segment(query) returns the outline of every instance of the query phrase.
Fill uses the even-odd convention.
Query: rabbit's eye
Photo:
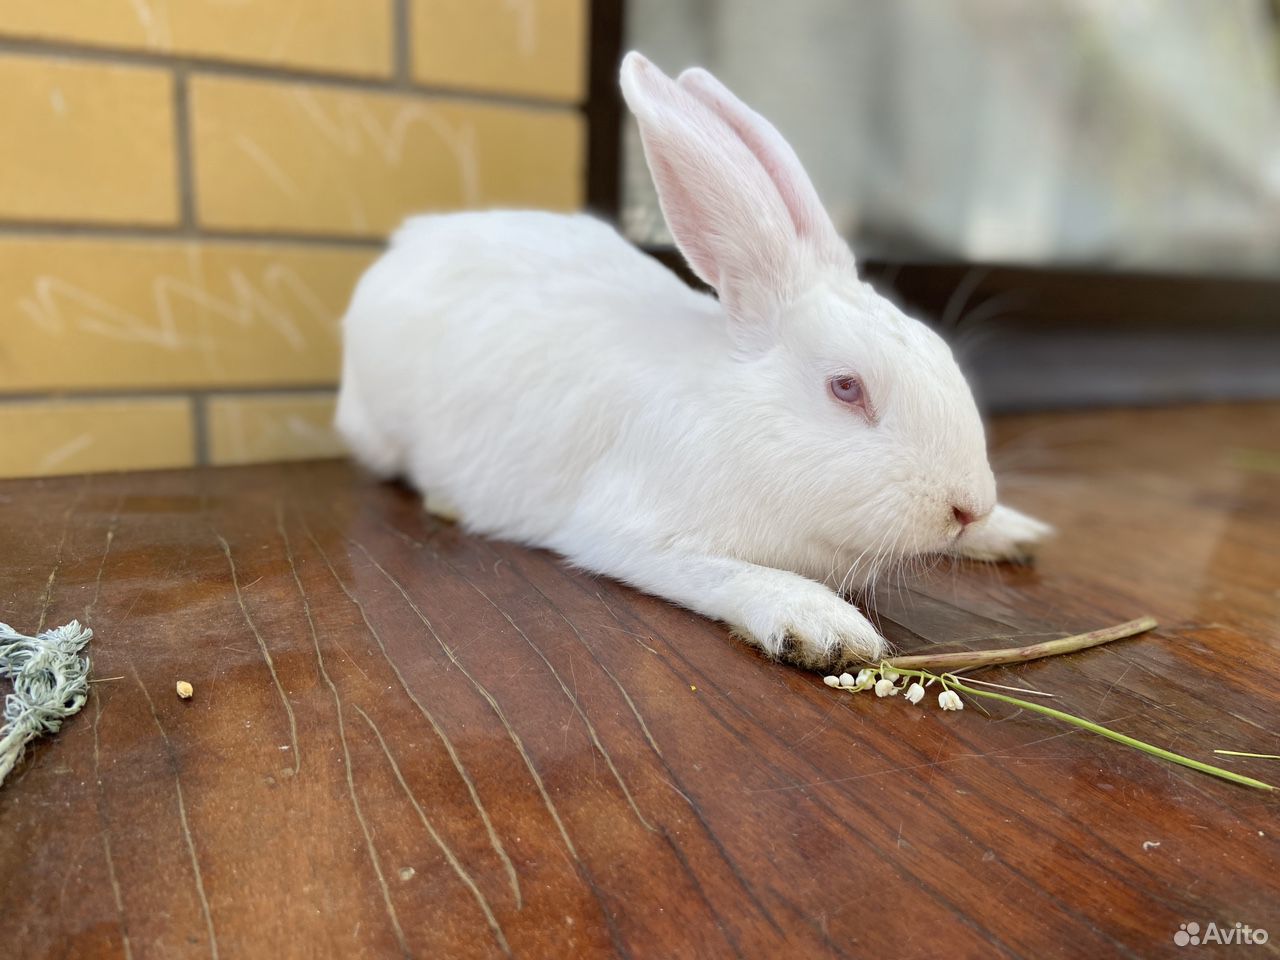
[[[852,406],[863,406],[865,402],[864,390],[861,381],[855,376],[838,376],[829,379],[829,389],[833,397],[843,403]]]
[[[828,391],[835,400],[857,412],[871,425],[876,425],[877,416],[861,380],[856,375],[846,374],[832,377],[828,380]]]

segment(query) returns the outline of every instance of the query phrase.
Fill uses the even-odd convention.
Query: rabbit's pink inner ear
[[[620,76],[623,93],[639,124],[643,149],[658,195],[664,217],[676,243],[699,278],[717,290],[721,287],[721,269],[713,248],[714,227],[704,197],[693,195],[706,178],[697,161],[701,156],[698,131],[689,127],[698,120],[696,113],[691,120],[688,107],[703,108],[676,87],[674,82],[642,55],[633,51],[624,58]]]
[[[758,161],[775,186],[792,219],[798,237],[810,241],[819,251],[839,260],[851,259],[851,253],[832,223],[806,171],[789,143],[769,121],[745,104],[707,70],[700,68],[692,68],[683,72],[677,81],[680,87],[689,92],[726,123]]]
[[[657,189],[663,212],[677,244],[698,276],[717,290],[728,313],[740,327],[769,331],[780,303],[794,293],[801,266],[794,225],[775,184],[746,145],[715,112],[635,52],[624,58],[621,74],[622,93],[638,121],[645,155]]]
[[[714,253],[707,241],[712,227],[699,206],[689,194],[679,173],[663,155],[661,150],[650,151],[646,144],[646,156],[662,205],[664,217],[678,246],[699,278],[717,291],[722,284]]]

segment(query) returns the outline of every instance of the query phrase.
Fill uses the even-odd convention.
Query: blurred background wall
[[[584,198],[588,3],[581,0],[0,0],[0,445],[0,476],[27,476],[122,468],[238,463],[339,453],[329,425],[339,362],[338,322],[356,279],[400,220],[410,212],[508,205],[574,209]]]

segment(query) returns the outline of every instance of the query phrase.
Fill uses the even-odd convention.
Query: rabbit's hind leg
[[[338,400],[335,418],[335,426],[349,448],[361,464],[380,477],[387,479],[401,475],[404,465],[398,445],[374,426],[364,407],[357,390],[349,378],[344,377]]]

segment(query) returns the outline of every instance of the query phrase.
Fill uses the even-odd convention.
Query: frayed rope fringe
[[[87,700],[90,659],[77,655],[92,636],[92,631],[75,620],[63,626],[45,631],[34,637],[19,634],[6,624],[0,623],[0,675],[12,681],[14,690],[5,698],[4,725],[0,732],[0,785],[21,759],[28,743],[43,734],[57,732],[63,720],[79,711]]]

